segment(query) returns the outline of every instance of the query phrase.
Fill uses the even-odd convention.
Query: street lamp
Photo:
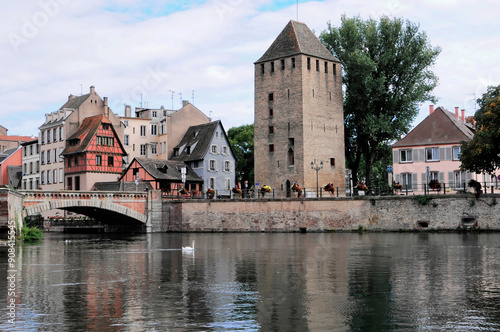
[[[320,162],[320,164],[316,164],[316,158],[315,160],[311,162],[311,169],[315,170],[316,172],[317,191],[317,197],[319,197],[319,188],[318,177],[318,173],[320,169],[323,169],[323,161]]]

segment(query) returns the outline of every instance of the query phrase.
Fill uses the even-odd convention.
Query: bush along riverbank
[[[43,223],[43,217],[40,215],[34,215],[36,216],[31,216],[24,218],[24,225],[21,229],[20,235],[19,236],[19,240],[24,243],[35,242],[41,240],[43,237],[43,232],[40,228],[42,227]]]

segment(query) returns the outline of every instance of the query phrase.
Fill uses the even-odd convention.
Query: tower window
[[[324,67],[325,73],[328,73],[328,62],[325,61],[324,63]]]
[[[291,58],[292,68],[295,68],[295,58]]]
[[[269,152],[274,152],[274,144],[269,144]]]
[[[274,94],[273,93],[269,93],[269,101],[273,101],[274,99]]]
[[[285,61],[283,58],[281,61],[281,69],[282,71],[285,70]]]
[[[294,146],[294,138],[289,138],[289,144],[290,146]]]
[[[273,117],[273,109],[271,109],[273,108],[269,109],[269,116],[272,117]]]
[[[319,60],[316,60],[316,71],[320,72],[319,71],[320,69],[319,68]]]
[[[288,164],[289,166],[293,166],[294,164],[294,152],[292,148],[289,148],[288,153]]]
[[[269,134],[273,134],[274,132],[274,126],[270,126],[268,127],[269,131]]]
[[[274,71],[274,62],[271,62],[271,73],[275,72]]]
[[[261,65],[261,75],[264,75],[265,73],[265,66],[263,62]]]
[[[336,76],[336,64],[333,64],[333,75]]]
[[[307,69],[310,70],[311,68],[311,60],[308,56],[307,61]]]

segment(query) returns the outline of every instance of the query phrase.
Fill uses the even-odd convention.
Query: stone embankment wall
[[[163,202],[162,224],[160,228],[164,231],[207,232],[239,231],[244,232],[293,232],[302,229],[309,231],[354,230],[363,229],[375,231],[391,231],[428,229],[433,230],[454,230],[458,227],[476,227],[500,231],[500,195],[487,195],[477,199],[472,195],[433,195],[433,198],[424,205],[416,199],[418,196],[367,197],[345,198],[270,200],[230,200]]]

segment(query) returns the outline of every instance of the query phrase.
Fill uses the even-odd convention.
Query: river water
[[[125,236],[51,234],[38,244],[18,246],[16,250],[16,291],[15,325],[8,322],[7,299],[0,309],[2,331],[334,331],[500,331],[500,233],[471,234],[401,233],[299,233],[149,234]],[[8,299],[7,266],[7,248],[0,248],[0,298]],[[196,240],[194,252],[182,252],[181,246],[190,245],[192,240]]]

